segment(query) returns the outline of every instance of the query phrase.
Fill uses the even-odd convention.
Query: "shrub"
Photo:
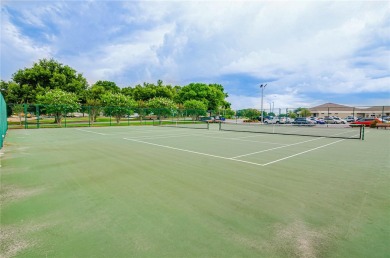
[[[370,124],[370,128],[375,128],[378,122],[377,120],[373,120]]]

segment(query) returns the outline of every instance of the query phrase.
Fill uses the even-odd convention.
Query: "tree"
[[[259,110],[255,109],[247,109],[243,110],[243,116],[249,118],[251,120],[255,120],[260,116],[261,112]]]
[[[113,93],[120,93],[121,91],[121,89],[117,86],[115,82],[107,81],[102,81],[98,80],[95,84],[94,83],[92,87],[101,86],[106,92],[109,91]]]
[[[21,85],[12,81],[9,82],[1,81],[1,90],[3,94],[4,98],[7,103],[18,104],[30,103],[34,103],[36,98],[36,95],[40,95],[44,94],[45,90],[43,87],[39,86],[35,88],[27,84]]]
[[[125,87],[121,89],[121,92],[122,94],[133,98],[133,88],[131,87]]]
[[[206,104],[201,101],[195,100],[186,100],[183,105],[186,110],[187,114],[192,116],[192,120],[198,120],[199,116],[203,116],[206,115],[207,108]]]
[[[188,85],[183,87],[178,93],[176,101],[179,103],[183,103],[188,100],[196,100],[204,102],[207,106],[207,110],[218,110],[222,107],[230,106],[230,103],[226,102],[225,99],[227,96],[222,85],[216,84],[209,84],[209,85],[202,83],[192,83]]]
[[[131,115],[133,114],[133,110],[136,106],[137,104],[132,98],[119,93],[106,92],[105,94],[101,96],[101,100],[103,105],[104,105],[104,111],[105,115],[111,116],[115,116],[117,124],[119,124],[121,117],[125,116],[126,115]]]
[[[23,114],[24,109],[24,105],[22,104],[14,104],[12,108],[13,112],[18,115],[19,119],[20,125],[22,125],[22,119],[24,112]]]
[[[24,103],[34,103],[37,95],[42,95],[42,90],[57,89],[68,92],[72,92],[79,95],[85,90],[86,90],[88,85],[86,80],[82,75],[72,68],[66,65],[61,64],[53,59],[48,60],[46,59],[38,60],[38,63],[34,63],[32,67],[18,70],[17,72],[13,74],[13,81],[21,87],[22,92],[29,92],[30,96],[26,97],[22,93],[18,93],[18,99],[25,98]]]
[[[176,113],[177,109],[177,106],[173,100],[167,98],[157,97],[156,98],[150,99],[146,104],[146,106],[151,110],[148,110],[150,114],[152,112],[155,114],[160,118],[160,116],[169,116]]]
[[[102,103],[101,98],[106,92],[104,86],[102,86],[94,84],[91,88],[87,89],[85,92],[86,105],[88,106],[88,112],[92,119],[91,120],[92,122],[96,122],[97,118],[97,117],[102,110]]]
[[[303,108],[300,110],[300,115],[303,117],[310,117],[311,115],[311,113],[309,109]]]
[[[162,97],[160,98],[165,98],[173,100],[175,95],[176,95],[176,89],[169,85],[165,86],[164,86],[162,81],[158,79],[157,85],[148,83],[144,83],[143,86],[139,85],[137,85],[132,89],[132,93],[135,100],[140,100],[147,101],[153,98]]]
[[[292,111],[289,111],[288,113],[288,117],[292,119],[295,119],[297,116],[297,114]]]
[[[80,109],[80,104],[79,104],[77,95],[74,93],[68,92],[58,89],[53,89],[55,90],[50,90],[43,95],[38,95],[37,98],[38,104],[44,105],[47,114],[54,114],[55,118],[55,122],[61,127],[61,123],[62,117],[68,113],[74,112]]]

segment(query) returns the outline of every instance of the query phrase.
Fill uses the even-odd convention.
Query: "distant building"
[[[363,117],[370,117],[374,116],[375,117],[390,116],[390,106],[382,106],[360,107],[353,107],[332,103],[326,103],[321,105],[310,108],[309,109],[312,115],[313,116],[318,117],[337,116],[341,118],[344,118],[348,116]]]

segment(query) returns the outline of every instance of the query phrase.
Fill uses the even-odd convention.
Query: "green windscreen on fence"
[[[353,139],[364,139],[364,127],[360,126],[350,127],[352,126],[344,125],[339,126],[337,125],[333,126],[323,125],[313,125],[315,124],[307,125],[283,124],[249,124],[227,123],[220,123],[220,130],[223,131],[251,132],[255,133],[276,134],[291,135],[306,136],[321,137],[330,138]]]
[[[4,147],[3,146],[4,139],[8,128],[7,117],[7,110],[6,103],[4,99],[2,94],[0,92],[0,136],[1,134],[0,141],[0,148]]]

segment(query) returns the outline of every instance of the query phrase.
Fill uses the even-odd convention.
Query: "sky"
[[[155,83],[160,79],[166,84],[183,86],[193,82],[223,84],[233,109],[252,108],[261,108],[261,98],[265,107],[272,103],[274,108],[311,107],[328,102],[353,106],[390,105],[390,3],[386,1],[162,1],[105,1],[97,0],[39,1],[1,0],[1,80],[9,81],[17,70],[30,67],[41,58],[52,58],[65,65],[69,65],[85,77],[90,85],[99,80],[113,81],[121,88],[145,83]],[[261,84],[267,84],[263,92],[259,89]]]

